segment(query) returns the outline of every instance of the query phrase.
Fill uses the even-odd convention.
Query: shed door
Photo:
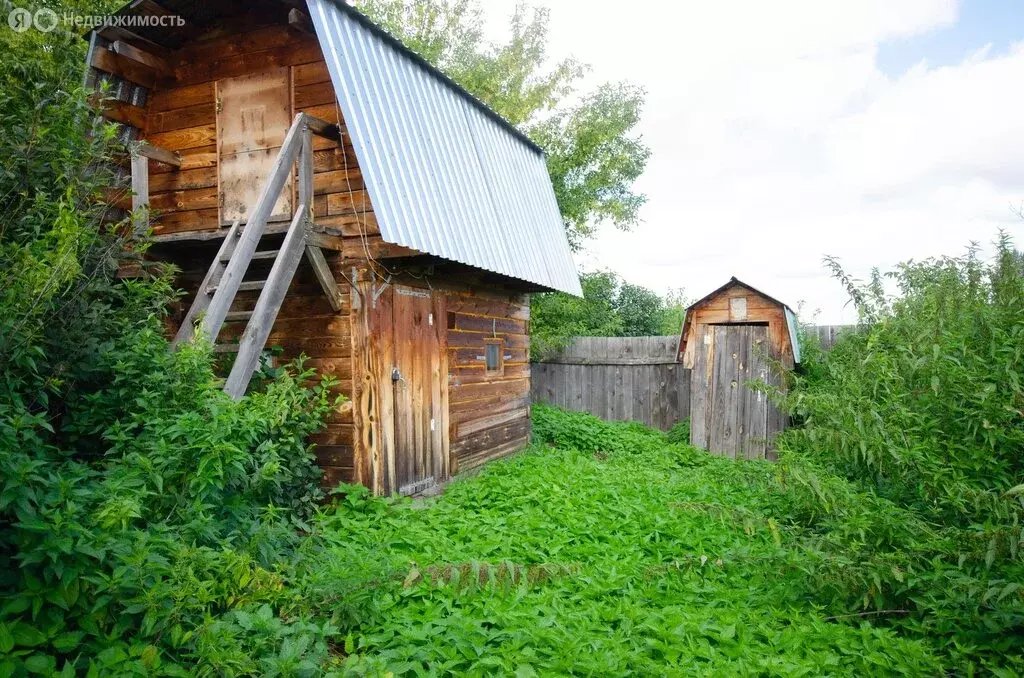
[[[693,406],[691,410],[691,442],[712,452],[738,458],[765,458],[770,406],[766,395],[747,386],[748,381],[761,380],[771,384],[767,359],[768,345],[768,328],[763,325],[707,325],[695,356]]]
[[[254,208],[290,126],[289,71],[287,67],[272,69],[265,72],[216,81],[220,221],[228,225],[239,218],[244,224]],[[289,220],[292,215],[292,180],[290,176],[268,220]]]
[[[447,407],[445,381],[447,377],[447,365],[444,353],[444,333],[446,329],[444,296],[424,290],[395,286],[393,300],[394,362],[393,376],[395,428],[395,477],[399,495],[413,494],[448,478],[447,439]]]

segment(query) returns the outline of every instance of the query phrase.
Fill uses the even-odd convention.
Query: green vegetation
[[[1013,668],[1004,675],[1017,675],[1022,669],[1024,559],[1021,552],[1024,492],[1024,272],[1008,238],[1000,236],[993,264],[982,262],[973,248],[962,257],[906,263],[886,276],[900,291],[896,300],[882,294],[884,277],[876,274],[866,286],[854,283],[830,260],[838,278],[847,285],[866,325],[836,345],[826,358],[811,362],[786,402],[803,425],[786,433],[780,472],[789,472],[819,495],[823,510],[843,517],[843,527],[822,535],[822,544],[838,555],[823,576],[836,578],[835,591],[852,605],[859,594],[863,608],[907,608],[913,612],[898,624],[906,632],[928,638],[961,667],[980,661],[990,670],[1001,664]],[[871,511],[834,493],[832,477],[842,477],[871,498]]]
[[[541,406],[535,408],[536,437],[555,446],[539,445],[515,458],[490,465],[479,477],[454,484],[436,503],[419,510],[408,503],[369,498],[341,505],[321,522],[335,543],[323,554],[313,596],[353,600],[369,586],[375,590],[358,613],[365,619],[352,634],[345,668],[364,674],[416,675],[427,667],[437,672],[518,674],[681,675],[939,673],[942,663],[927,643],[863,623],[826,619],[833,612],[813,600],[815,562],[805,559],[810,532],[787,523],[792,495],[769,463],[736,463],[666,441],[663,435],[635,424],[614,424]],[[350,580],[360,570],[365,580]],[[351,581],[339,590],[337,580]]]
[[[537,294],[531,296],[531,359],[542,360],[563,347],[575,336],[646,336],[679,334],[687,301],[681,289],[674,290],[664,297],[644,287],[625,282],[612,271],[599,271],[580,275],[583,298],[557,292]]]
[[[384,500],[363,500],[339,507],[321,523],[341,538],[322,556],[331,578],[379,562],[384,594],[367,600],[365,619],[352,634],[346,668],[372,674],[386,668],[400,675],[423,670],[519,672],[650,673],[677,675],[876,675],[1019,675],[1024,669],[1024,569],[1020,550],[1024,435],[1024,279],[1009,242],[1003,239],[994,265],[983,265],[974,255],[904,265],[892,274],[902,296],[886,300],[879,279],[860,287],[837,270],[871,324],[848,336],[827,356],[809,346],[806,370],[796,378],[786,402],[802,423],[779,439],[779,463],[717,459],[679,442],[686,439],[686,424],[664,435],[635,424],[617,424],[541,406],[534,407],[535,437],[542,445],[456,485],[426,510]],[[351,582],[348,592],[365,590],[364,583]]]
[[[262,673],[298,664],[318,649],[304,621],[270,615],[260,629],[278,624],[273,633],[244,629],[241,616],[280,595],[286,570],[322,497],[317,487],[319,472],[305,443],[332,405],[327,383],[308,385],[312,374],[295,365],[272,380],[261,380],[241,403],[230,400],[215,382],[208,345],[170,352],[162,321],[173,292],[170,270],[152,271],[139,280],[117,280],[120,264],[137,262],[145,246],[126,224],[100,225],[105,209],[97,187],[112,185],[113,129],[99,123],[79,86],[83,54],[79,35],[0,32],[0,271],[0,675],[172,675]]]

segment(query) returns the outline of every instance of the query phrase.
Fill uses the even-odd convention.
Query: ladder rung
[[[239,344],[219,344],[213,346],[213,352],[218,353],[237,353],[239,349]]]
[[[243,320],[247,320],[252,317],[253,311],[231,311],[226,314],[225,320],[228,322]]]
[[[258,251],[253,253],[252,260],[275,259],[281,250],[275,249],[273,250]],[[220,260],[225,263],[230,260],[230,255]]]
[[[258,280],[256,281],[245,281],[239,284],[238,291],[251,291],[262,290],[267,280]],[[207,288],[207,293],[212,294],[217,291],[218,285],[212,285]]]

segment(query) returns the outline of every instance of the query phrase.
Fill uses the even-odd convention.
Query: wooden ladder
[[[237,221],[232,225],[199,288],[196,297],[173,341],[175,346],[201,335],[216,345],[214,349],[227,352],[237,350],[237,356],[224,386],[224,391],[237,399],[243,396],[255,371],[292,279],[305,253],[334,310],[341,309],[341,296],[321,249],[309,243],[313,198],[313,133],[338,140],[338,127],[301,112],[295,117],[250,217],[244,227]],[[296,161],[298,165],[298,205],[280,246],[273,249],[258,250],[269,217]],[[248,320],[237,345],[217,345],[216,341],[224,321]],[[265,280],[242,281],[253,260],[273,260],[270,271]],[[239,291],[261,291],[255,306],[251,311],[230,311]]]

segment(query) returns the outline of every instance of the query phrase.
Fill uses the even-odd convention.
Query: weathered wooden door
[[[290,114],[289,71],[286,67],[273,69],[265,72],[221,80],[216,82],[218,164],[219,176],[219,207],[221,224],[229,224],[238,219],[245,223],[265,184],[291,123]],[[289,220],[292,216],[292,181],[290,177],[268,220]]]
[[[705,325],[696,352],[692,377],[691,442],[712,452],[738,458],[764,458],[766,454],[769,411],[772,407],[765,394],[746,385],[751,381],[772,382],[768,361],[768,327],[761,325]]]
[[[449,474],[448,446],[447,375],[444,334],[446,330],[444,295],[426,290],[395,286],[393,298],[394,364],[392,382],[394,390],[395,444],[395,483],[399,494],[413,494],[445,480]]]

